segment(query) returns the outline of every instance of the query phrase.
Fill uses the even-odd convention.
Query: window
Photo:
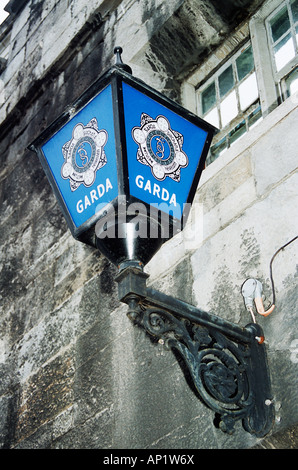
[[[204,87],[199,90],[200,105],[203,118],[220,129],[224,128],[234,119],[243,112],[258,99],[258,90],[253,58],[252,47],[250,45],[233,57],[228,64],[221,68]]]
[[[297,58],[298,54],[298,0],[286,0],[268,17],[266,23],[271,51],[272,60],[275,73],[276,84],[279,84],[281,97],[284,99],[297,92],[298,86]]]
[[[257,82],[252,48],[251,44],[247,44],[237,53],[223,66],[198,90],[199,108],[201,111],[200,115],[207,121],[223,131],[216,139],[207,159],[207,164],[211,162],[232,145],[243,135],[262,117],[259,99],[259,94]]]
[[[297,56],[298,38],[298,0],[286,0],[277,11],[274,12],[267,20],[267,26],[271,45],[274,64],[276,71],[279,72]]]

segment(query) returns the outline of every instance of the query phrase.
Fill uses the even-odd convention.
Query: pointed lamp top
[[[114,53],[116,56],[115,65],[120,68],[129,73],[132,74],[132,70],[128,65],[123,63],[121,56],[123,50],[120,46],[116,46],[114,49]]]

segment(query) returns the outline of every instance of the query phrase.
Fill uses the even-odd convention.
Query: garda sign
[[[208,129],[200,127],[168,107],[167,103],[162,104],[129,85],[123,82],[123,93],[127,152],[128,170],[131,195],[149,204],[160,208],[177,219],[181,219],[185,203],[190,202],[189,198],[194,178],[199,166],[201,159],[208,137]]]
[[[50,169],[70,217],[76,229],[82,226],[95,215],[97,206],[104,201],[106,203],[111,202],[118,194],[116,158],[111,85],[108,85],[43,145],[40,147]]]
[[[115,65],[96,82],[30,145],[30,149],[36,151],[59,202],[73,236],[94,246],[94,226],[108,206],[116,208],[120,197],[124,197],[127,204],[140,201],[148,208],[153,206],[165,213],[173,220],[179,220],[183,217],[185,204],[192,202],[215,129],[211,126],[120,68]]]

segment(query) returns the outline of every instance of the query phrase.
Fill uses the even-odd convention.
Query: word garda
[[[113,189],[113,187],[109,178],[106,178],[105,186],[103,183],[102,185],[102,183],[98,185],[96,189],[94,189],[89,192],[89,196],[85,195],[83,199],[79,200],[76,205],[76,209],[78,213],[81,213],[90,206],[98,201],[111,189]]]
[[[170,197],[170,195],[169,191],[165,188],[161,188],[157,183],[153,183],[148,179],[145,184],[144,179],[145,178],[141,175],[137,175],[135,182],[137,186],[145,191],[147,191],[154,196],[166,202],[170,201],[169,202],[170,206],[172,203],[176,208],[177,204],[176,195],[174,192]]]

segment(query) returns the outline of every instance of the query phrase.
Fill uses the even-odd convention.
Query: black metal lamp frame
[[[134,198],[129,195],[127,170],[123,156],[125,137],[123,130],[123,104],[121,96],[121,85],[122,81],[132,85],[154,99],[193,122],[199,123],[209,134],[186,202],[192,203],[215,128],[211,126],[138,80],[131,77],[131,69],[123,63],[120,56],[121,48],[116,48],[116,65],[95,83],[68,109],[28,147],[37,153],[74,238],[97,248],[111,261],[120,268],[116,279],[119,291],[119,300],[128,305],[128,317],[161,343],[170,349],[176,350],[183,358],[199,395],[205,404],[215,412],[219,427],[225,432],[232,433],[236,422],[241,420],[245,430],[258,437],[262,437],[270,431],[274,420],[274,409],[265,347],[262,342],[263,332],[260,326],[255,323],[249,324],[244,328],[146,286],[147,275],[142,268],[153,256],[165,240],[161,239],[139,239],[133,238],[128,242],[125,237],[122,241],[106,238],[100,239],[95,231],[95,225],[101,217],[101,213],[96,214],[79,228],[75,227],[41,149],[42,144],[46,141],[65,124],[84,106],[110,82],[112,86],[115,121],[117,169],[120,176],[119,187],[119,195],[125,196],[125,204],[133,202]],[[132,255],[128,257],[127,243],[132,247]],[[111,203],[117,207],[119,198]],[[174,221],[170,219],[170,223],[174,226]],[[183,214],[186,220],[188,214]]]
[[[200,397],[207,406],[215,412],[215,421],[221,430],[229,434],[233,434],[235,422],[242,421],[244,429],[257,437],[264,437],[272,427],[274,419],[274,409],[269,372],[262,328],[257,323],[252,323],[243,328],[235,324],[146,286],[147,275],[137,263],[127,263],[117,276],[119,300],[128,305],[127,317],[166,347],[177,351],[183,359]]]
[[[181,221],[177,221],[173,216],[169,214],[170,233],[185,225],[189,212],[189,207],[193,200],[213,136],[216,130],[213,126],[187,110],[172,100],[168,98],[149,86],[141,80],[132,76],[130,67],[123,63],[120,55],[123,49],[116,47],[114,51],[116,55],[116,63],[100,77],[27,147],[37,154],[71,232],[74,238],[86,244],[96,247],[97,243],[94,228],[106,210],[99,211],[77,228],[74,223],[47,162],[41,146],[66,124],[100,92],[108,85],[111,84],[114,122],[116,155],[115,153],[118,179],[118,196],[109,204],[117,212],[119,207],[122,203],[126,206],[140,201],[129,193],[129,178],[127,165],[126,142],[124,118],[124,108],[122,88],[124,83],[130,85],[135,89],[164,106],[205,130],[208,135],[191,185],[182,216]],[[150,206],[147,202],[141,201],[144,206],[150,213]]]

